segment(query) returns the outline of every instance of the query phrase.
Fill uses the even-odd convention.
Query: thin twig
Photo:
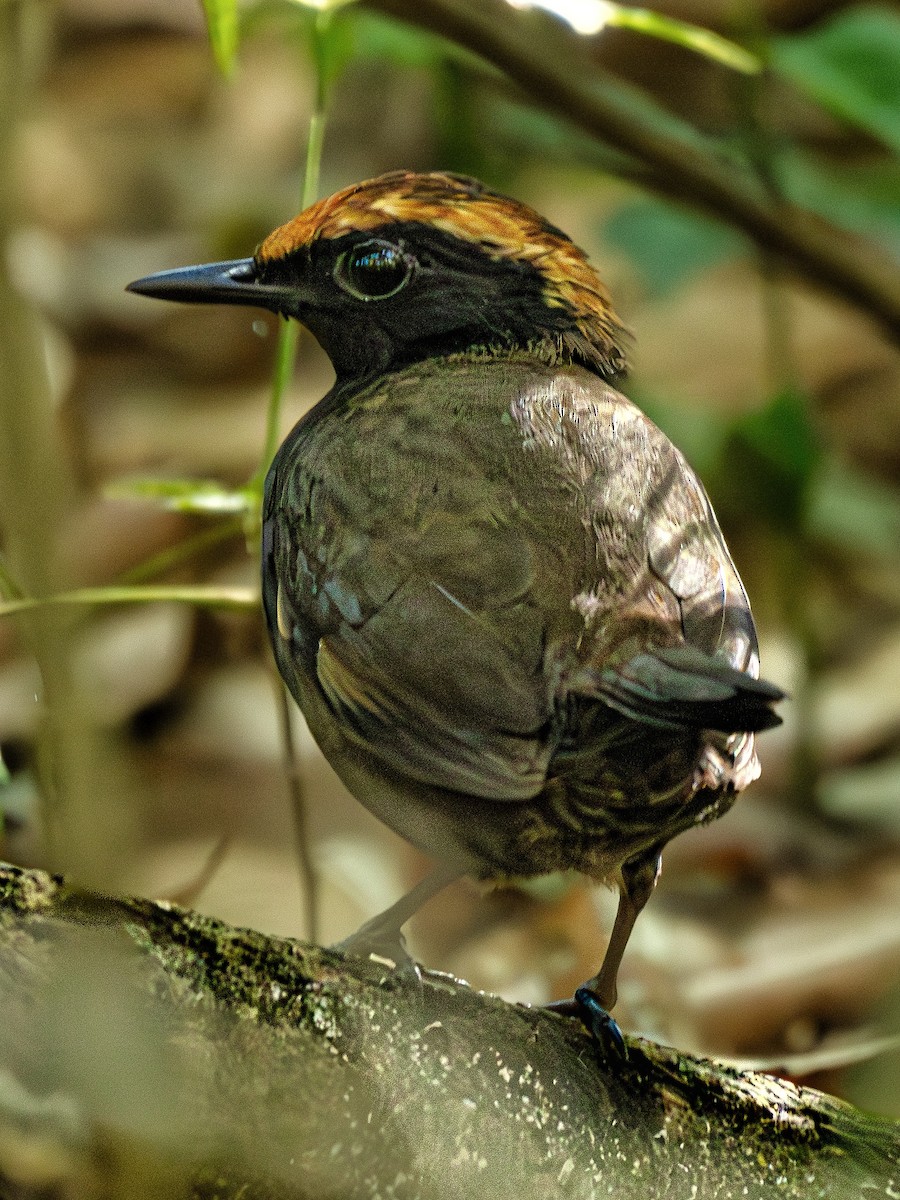
[[[308,826],[301,767],[296,753],[291,716],[291,702],[277,672],[275,678],[285,773],[290,795],[295,829],[301,885],[305,900],[308,935],[312,941],[317,941],[318,923],[317,878],[309,846]],[[329,81],[325,50],[325,42],[334,11],[322,8],[312,22],[310,48],[316,82],[316,89],[309,127],[305,168],[300,201],[301,211],[313,203],[318,194],[329,94]],[[295,321],[286,321],[280,327],[271,395],[267,415],[262,464],[251,485],[262,496],[266,474],[279,442],[283,399],[294,372],[299,326]]]
[[[311,55],[315,69],[316,87],[313,110],[310,117],[304,175],[300,198],[300,210],[306,209],[317,198],[327,116],[328,85],[322,51],[322,43],[332,16],[330,10],[324,9],[317,14],[311,29]],[[271,393],[267,412],[262,461],[251,485],[261,497],[267,471],[280,442],[281,415],[284,397],[294,372],[300,326],[296,321],[286,320],[280,326],[276,351]]]
[[[138,584],[155,578],[190,561],[204,552],[241,533],[245,523],[243,517],[229,517],[199,531],[164,549],[120,575],[116,582],[123,584]]]
[[[218,872],[234,840],[230,834],[223,834],[217,840],[198,871],[192,879],[173,890],[166,897],[168,902],[185,906],[193,905]]]
[[[189,584],[163,585],[115,585],[82,588],[41,596],[25,596],[19,599],[0,602],[0,617],[23,613],[59,609],[139,603],[180,603],[225,610],[247,611],[259,607],[259,598],[256,589],[240,586],[196,585]]]
[[[292,703],[285,686],[274,665],[274,661],[270,659],[270,672],[276,697],[284,774],[288,787],[295,832],[295,837],[306,918],[307,936],[311,942],[317,942],[319,929],[318,908],[318,878],[310,847],[309,827],[303,780],[303,774],[297,750],[292,719]]]

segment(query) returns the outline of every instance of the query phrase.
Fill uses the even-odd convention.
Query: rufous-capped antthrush
[[[163,299],[259,306],[301,321],[321,343],[337,372],[334,387],[293,429],[271,465],[265,491],[262,571],[265,611],[279,669],[324,753],[352,793],[368,808],[441,864],[436,873],[345,944],[401,957],[400,926],[423,900],[461,872],[485,879],[534,876],[570,867],[621,889],[618,912],[603,965],[576,995],[580,1010],[594,1030],[607,1027],[620,961],[632,927],[656,882],[662,849],[675,834],[722,814],[758,772],[753,733],[777,724],[779,689],[758,679],[757,641],[749,604],[704,489],[672,442],[609,382],[624,372],[626,336],[599,276],[571,240],[531,209],[470,179],[451,174],[398,171],[352,187],[314,205],[267,237],[253,258],[174,270],[137,281],[130,290]]]

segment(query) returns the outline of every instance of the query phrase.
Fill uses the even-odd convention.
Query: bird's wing
[[[302,707],[309,677],[314,677],[343,735],[388,770],[431,786],[504,801],[532,798],[544,784],[550,753],[547,731],[554,709],[543,675],[547,617],[539,599],[543,567],[526,526],[515,512],[517,499],[502,471],[488,472],[464,442],[487,437],[476,413],[437,434],[426,423],[417,442],[417,408],[397,414],[397,448],[386,443],[384,414],[373,407],[355,413],[351,443],[344,414],[336,414],[326,430],[317,429],[315,451],[299,445],[294,459],[273,476],[267,509],[267,583],[269,617],[280,667]],[[415,391],[416,403],[441,401],[422,386]],[[493,422],[514,444],[515,434],[494,415]]]
[[[320,640],[316,661],[317,680],[345,731],[390,770],[433,786],[498,800],[517,800],[532,797],[543,787],[549,754],[540,735],[548,717],[537,701],[538,683],[517,659],[498,628],[458,604],[437,581],[411,577],[378,612],[356,630],[346,626]]]
[[[628,400],[597,377],[561,373],[553,388],[523,390],[516,413],[527,442],[550,461],[561,461],[570,477],[577,480],[582,525],[590,531],[595,553],[584,553],[582,580],[571,602],[584,618],[574,662],[560,669],[561,694],[595,698],[629,719],[660,729],[752,732],[779,724],[771,705],[783,695],[777,687],[758,680],[758,656],[755,630],[747,598],[704,490],[680,452],[650,420]]]

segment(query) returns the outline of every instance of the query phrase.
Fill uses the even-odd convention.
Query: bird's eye
[[[343,253],[338,260],[334,273],[335,280],[341,288],[359,300],[368,301],[391,297],[403,288],[411,276],[415,260],[391,243],[374,238]]]

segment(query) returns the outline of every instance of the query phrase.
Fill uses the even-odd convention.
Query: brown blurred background
[[[792,693],[783,728],[762,737],[763,777],[724,820],[672,843],[657,894],[638,924],[622,969],[618,1017],[623,1027],[691,1049],[775,1066],[875,1110],[900,1115],[900,943],[900,357],[869,317],[773,267],[728,225],[656,199],[610,173],[611,155],[444,43],[365,10],[342,13],[319,194],[397,166],[470,171],[533,205],[590,251],[636,338],[630,393],[672,434],[707,480],[760,623],[763,673]],[[7,599],[32,542],[31,589],[110,585],[187,538],[207,533],[211,544],[157,577],[163,581],[255,587],[258,562],[234,516],[184,514],[129,494],[136,478],[213,480],[239,488],[259,469],[277,319],[247,310],[157,305],[123,292],[128,280],[168,266],[244,255],[297,209],[314,81],[307,45],[311,13],[290,2],[250,6],[234,77],[216,73],[200,7],[189,0],[64,0],[20,5],[18,111],[9,112],[5,249],[16,292],[36,314],[47,372],[0,397],[15,417],[30,394],[39,406],[20,453],[11,436],[0,450],[6,489]],[[93,887],[185,898],[203,911],[277,934],[307,933],[272,671],[260,613],[153,604],[70,608],[47,619],[0,620],[0,743],[9,778],[2,786],[5,858],[60,869]],[[654,39],[610,30],[596,38],[597,64],[650,90],[658,102],[727,144],[754,134],[790,194],[896,254],[900,245],[900,176],[890,146],[777,73],[751,95],[734,73]],[[597,968],[616,897],[562,877],[490,894],[461,882],[409,926],[410,948],[424,963],[516,1000],[538,1003],[566,995]],[[427,864],[344,792],[295,718],[324,942],[345,936],[416,880]],[[676,0],[667,10],[788,56],[846,18],[887,9],[787,0],[736,16],[711,0]],[[329,388],[330,366],[304,332],[283,430]],[[62,731],[45,725],[55,695],[64,710]]]

